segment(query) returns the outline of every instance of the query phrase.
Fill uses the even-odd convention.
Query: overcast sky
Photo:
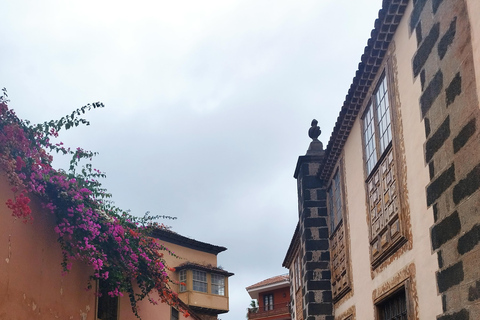
[[[100,152],[93,165],[108,174],[104,184],[113,194],[116,205],[141,216],[145,212],[178,217],[176,221],[165,221],[179,234],[229,248],[218,256],[218,264],[235,275],[230,280],[230,312],[219,317],[224,320],[244,319],[250,300],[245,287],[270,277],[288,272],[281,265],[295,228],[298,216],[296,186],[293,174],[298,156],[304,155],[310,142],[307,133],[312,119],[316,117],[322,130],[321,141],[326,145],[381,6],[381,0],[319,0],[127,1],[56,1],[2,1],[0,25],[0,87],[7,87],[11,105],[20,117],[36,122],[59,118],[88,103],[102,101],[107,107],[87,114],[92,126],[66,131],[60,138],[66,145]]]

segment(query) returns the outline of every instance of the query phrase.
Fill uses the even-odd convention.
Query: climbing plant
[[[65,274],[72,269],[72,261],[83,261],[94,269],[87,287],[92,288],[91,281],[102,280],[108,289],[108,295],[113,297],[128,294],[134,314],[139,317],[137,302],[146,298],[152,303],[164,302],[179,307],[177,294],[169,287],[172,282],[167,271],[175,271],[165,263],[164,254],[175,255],[149,235],[154,229],[166,227],[156,221],[160,218],[173,219],[167,216],[149,216],[137,217],[115,206],[111,200],[112,195],[102,186],[100,180],[106,174],[94,168],[91,161],[96,153],[79,148],[73,149],[67,148],[61,143],[53,143],[59,132],[90,123],[82,117],[87,111],[105,107],[99,102],[88,104],[57,120],[53,120],[38,124],[32,124],[26,120],[21,120],[10,107],[7,93],[4,88],[0,100],[0,169],[10,183],[14,196],[5,203],[13,216],[27,223],[35,223],[35,214],[31,212],[30,203],[32,197],[39,198],[42,206],[55,217],[56,224],[54,228],[63,253],[62,267]],[[52,167],[53,153],[70,156],[70,164],[68,170],[57,170]],[[152,292],[157,292],[160,299],[154,299]]]

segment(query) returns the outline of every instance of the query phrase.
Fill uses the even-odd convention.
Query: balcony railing
[[[264,307],[250,308],[248,308],[248,319],[252,320],[255,319],[263,318],[284,314],[289,315],[289,308],[287,303],[282,303],[280,304],[275,304],[271,306],[266,311]]]

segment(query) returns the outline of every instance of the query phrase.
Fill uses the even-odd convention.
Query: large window
[[[329,182],[327,192],[327,201],[330,230],[330,256],[332,292],[333,301],[339,300],[350,288],[350,282],[348,270],[348,255],[346,233],[344,220],[344,216],[346,209],[344,205],[344,200],[343,181],[342,176],[343,160],[340,159]]]
[[[212,294],[223,295],[225,295],[225,278],[223,275],[211,274],[211,281],[212,283],[211,288]]]
[[[213,269],[211,273],[210,270],[202,270],[199,268],[197,269],[182,269],[178,270],[179,288],[180,293],[191,291],[193,291],[223,296],[227,296],[228,280],[228,276],[231,274],[224,272],[220,268],[216,273]]]
[[[265,311],[272,310],[274,309],[274,305],[273,294],[268,294],[264,295],[264,309]]]
[[[181,270],[179,274],[180,288],[180,292],[184,292],[188,289],[186,287],[187,279],[187,275],[186,270]]]
[[[206,272],[197,270],[192,270],[193,274],[193,290],[196,291],[203,292],[207,293],[207,276]]]
[[[370,234],[372,265],[375,267],[385,259],[405,239],[402,234],[399,211],[400,203],[398,195],[399,190],[394,148],[392,144],[392,117],[389,99],[388,80],[385,72],[380,78],[377,86],[363,115],[363,129],[365,165],[367,179],[366,184],[367,189],[370,229]]]
[[[391,125],[390,107],[388,95],[387,78],[383,75],[376,90],[373,95],[364,115],[364,143],[365,149],[367,174],[370,174],[380,158],[387,148],[392,140]]]

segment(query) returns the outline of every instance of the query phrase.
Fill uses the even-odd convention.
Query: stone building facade
[[[299,221],[283,265],[290,270],[290,277],[301,273],[301,285],[291,282],[291,319],[480,319],[480,191],[480,141],[478,132],[480,79],[480,2],[473,0],[384,0],[379,14],[325,151],[315,137],[306,155],[299,158],[295,172],[298,186]]]

